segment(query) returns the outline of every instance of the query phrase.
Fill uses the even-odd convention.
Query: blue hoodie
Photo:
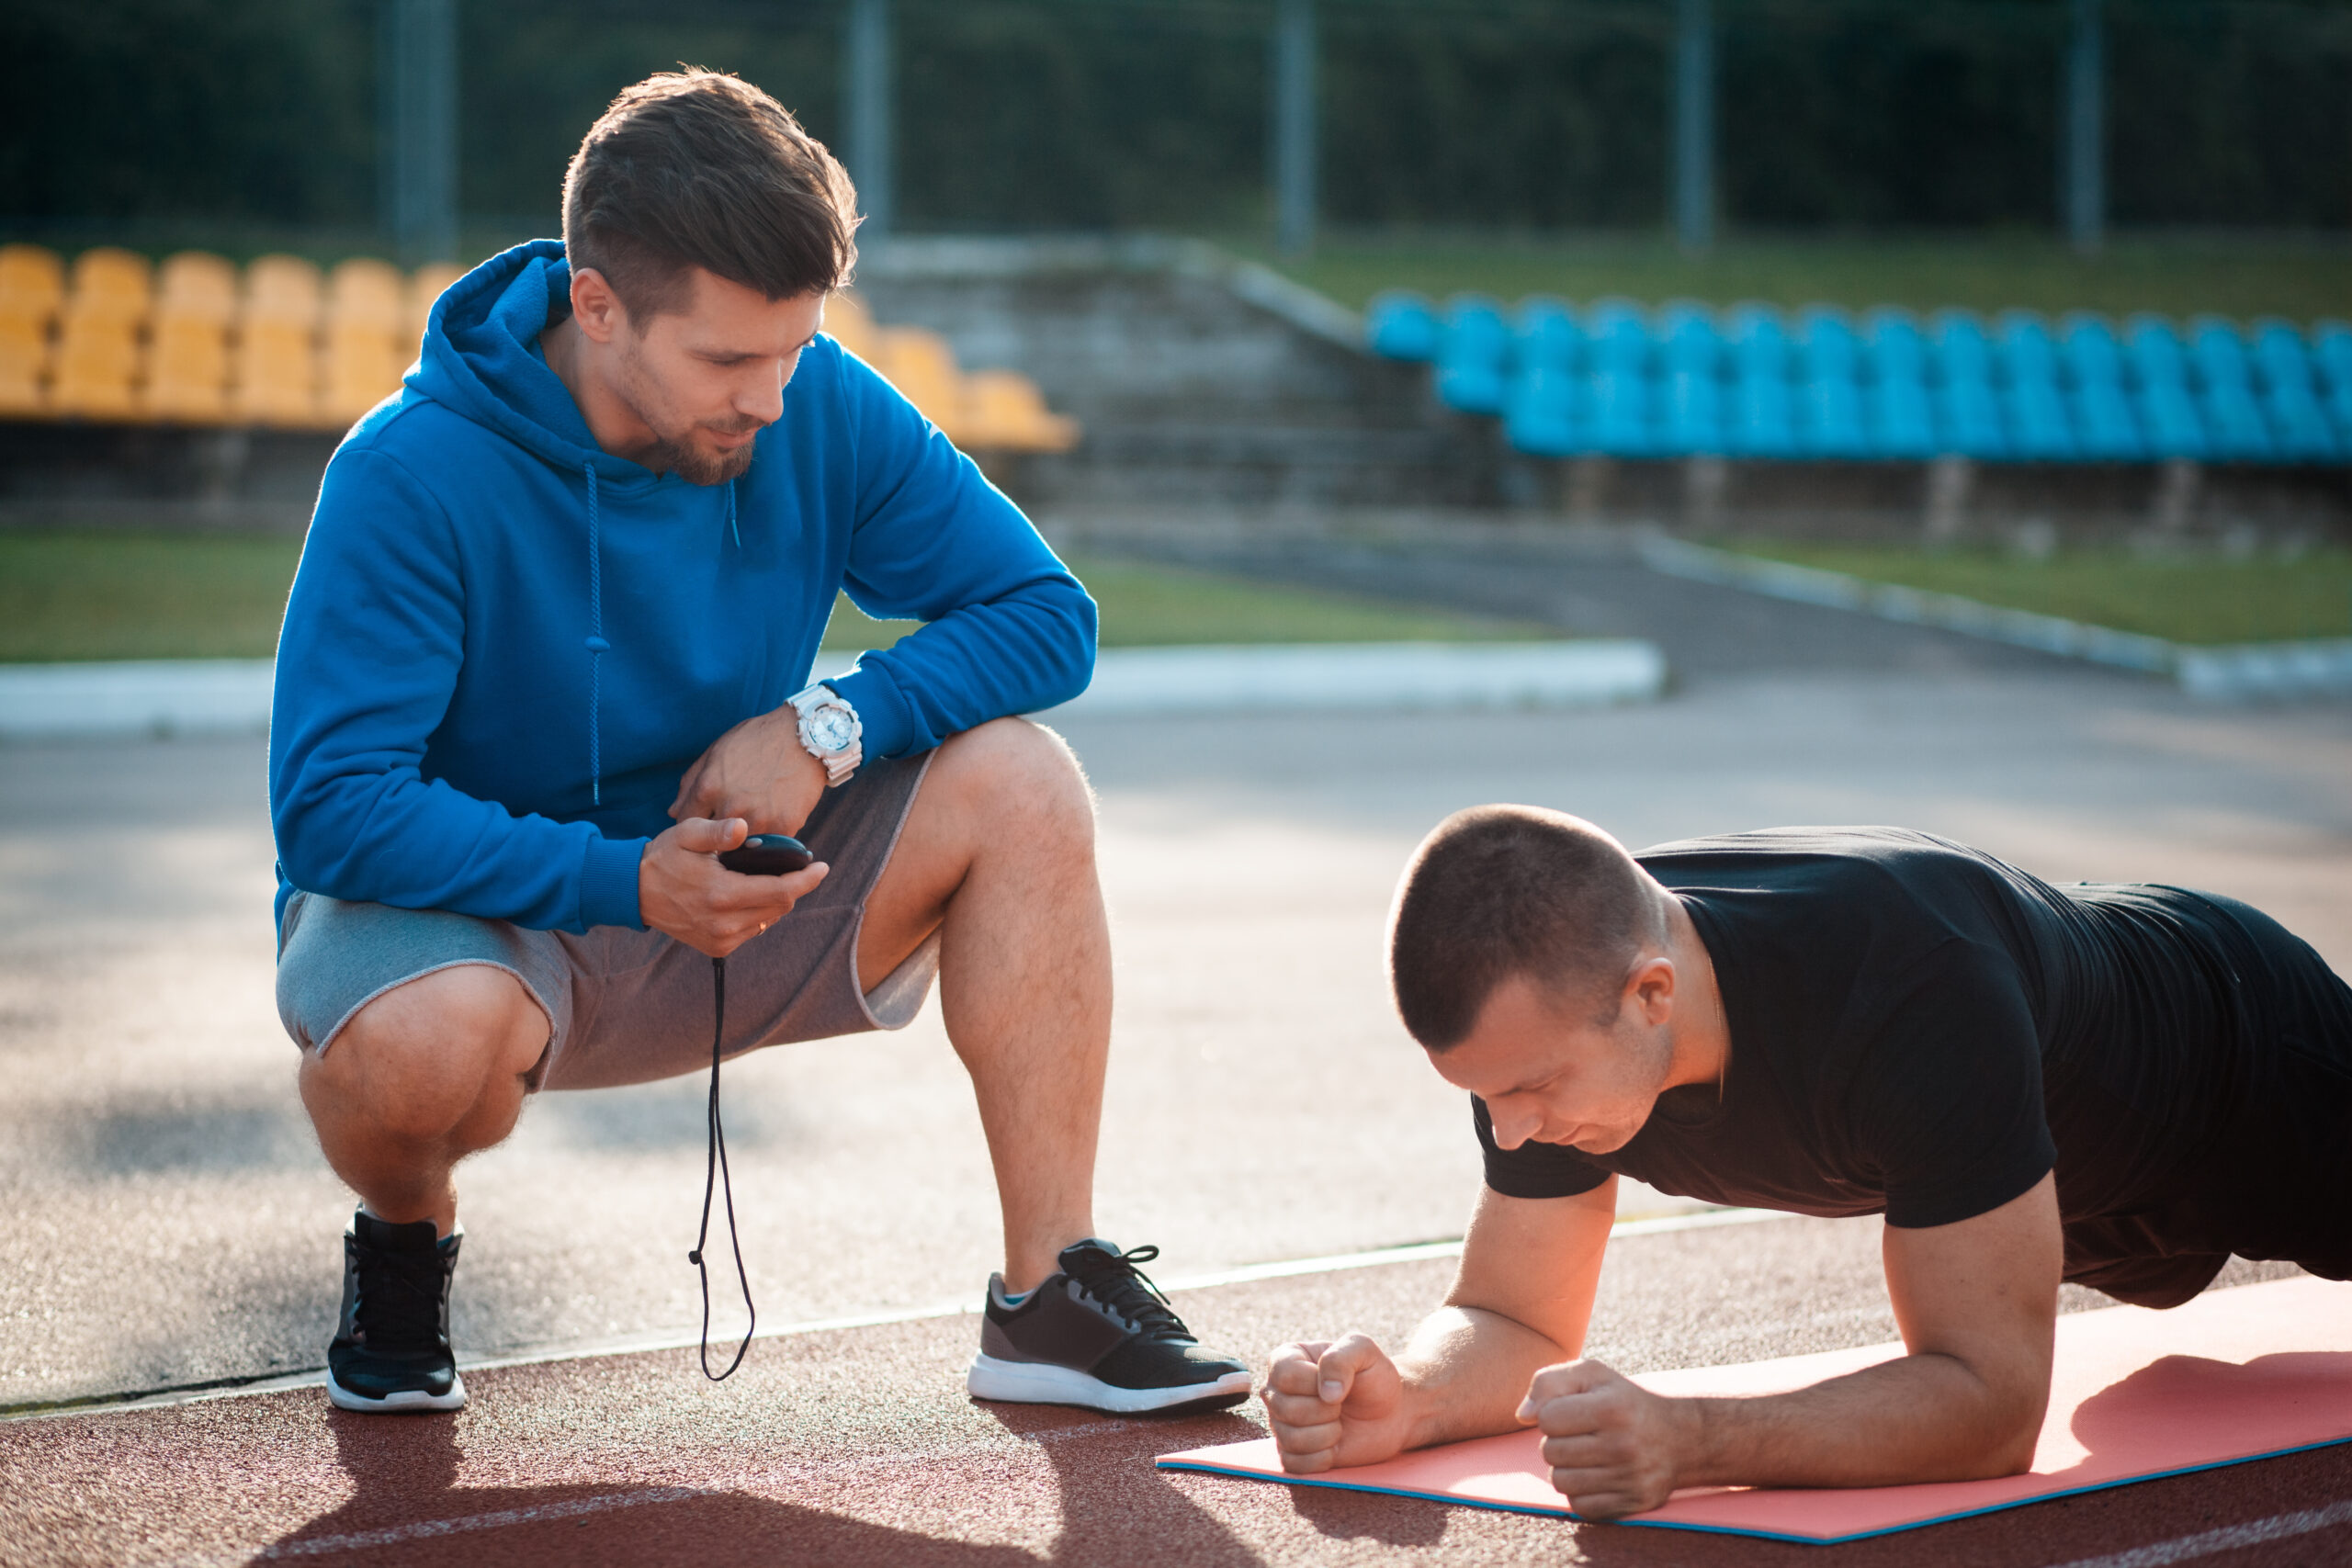
[[[290,890],[491,917],[541,930],[639,925],[638,863],[688,766],[734,723],[778,708],[808,681],[838,590],[872,615],[929,622],[889,651],[864,653],[848,673],[827,679],[859,712],[868,756],[904,756],[991,718],[1046,707],[1077,695],[1091,678],[1095,606],[1015,507],[879,376],[825,335],[808,345],[743,477],[703,487],[601,452],[571,395],[535,349],[541,330],[568,310],[569,272],[560,243],[540,240],[495,256],[442,294],[402,389],[355,426],[329,463],[280,635],[269,746],[281,918]]]

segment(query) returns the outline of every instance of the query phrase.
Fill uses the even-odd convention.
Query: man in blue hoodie
[[[910,1022],[937,975],[951,1041],[972,1077],[1003,1206],[1007,1265],[989,1284],[973,1394],[1129,1412],[1238,1403],[1250,1384],[1244,1364],[1201,1348],[1126,1252],[1092,1235],[1090,1195],[1109,1032],[1110,966],[1086,783],[1057,737],[1016,716],[1077,695],[1091,673],[1095,606],[1017,510],[890,386],[820,332],[824,302],[854,267],[854,194],[837,163],[770,96],[732,77],[696,72],[654,77],[624,92],[585,138],[565,180],[564,243],[529,243],[486,262],[441,296],[404,388],[356,425],[329,465],[281,636],[269,765],[278,863],[279,1011],[303,1055],[300,1088],[330,1163],[363,1200],[346,1234],[343,1314],[329,1352],[329,1396],[347,1410],[457,1409],[466,1400],[447,1331],[458,1233],[454,1165],[509,1134],[529,1092],[638,1083],[697,1070],[724,1054]],[[812,684],[820,635],[842,590],[870,614],[926,623],[897,646]],[[718,859],[759,833],[804,837],[818,863],[780,877],[741,874]]]

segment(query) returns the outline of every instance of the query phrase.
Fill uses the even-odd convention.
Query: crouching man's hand
[[[1611,1518],[1653,1509],[1666,1503],[1688,1454],[1696,1450],[1698,1404],[1651,1393],[1597,1361],[1582,1360],[1546,1368],[1535,1375],[1517,1413],[1519,1420],[1535,1425],[1544,1433],[1542,1454],[1551,1467],[1551,1482],[1583,1517]]]
[[[1274,1351],[1265,1387],[1261,1391],[1283,1468],[1291,1473],[1313,1473],[1333,1468],[1366,1464],[1392,1458],[1404,1450],[1409,1436],[1400,1373],[1389,1356],[1369,1337],[1352,1333],[1337,1341],[1289,1344]]]
[[[797,711],[788,705],[740,722],[715,741],[684,774],[668,815],[682,824],[695,817],[720,820],[737,816],[750,822],[752,831],[798,835],[825,790],[826,770],[800,741]]]
[[[729,871],[717,860],[718,853],[741,846],[749,834],[749,825],[740,818],[720,821],[688,817],[652,840],[640,857],[639,906],[643,922],[712,957],[723,957],[769,927],[822,882],[830,867],[820,862],[785,876],[751,875]]]

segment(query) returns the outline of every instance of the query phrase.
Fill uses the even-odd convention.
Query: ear
[[[584,336],[600,344],[607,344],[629,326],[628,311],[602,273],[594,268],[577,268],[571,273],[570,292],[574,320]]]
[[[1662,1026],[1671,1018],[1677,976],[1671,958],[1657,953],[1638,963],[1627,978],[1623,998],[1623,1007],[1634,1009],[1651,1027]]]

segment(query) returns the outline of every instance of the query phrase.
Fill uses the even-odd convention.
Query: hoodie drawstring
[[[611,646],[602,634],[601,585],[601,557],[599,535],[599,481],[593,459],[582,464],[586,479],[590,630],[584,645],[591,656],[591,676],[588,718],[588,730],[593,804],[601,807],[601,768],[599,724],[601,657]]]
[[[727,509],[729,530],[735,547],[740,553],[742,547],[737,518],[737,496],[735,480],[729,479],[727,486]]]

